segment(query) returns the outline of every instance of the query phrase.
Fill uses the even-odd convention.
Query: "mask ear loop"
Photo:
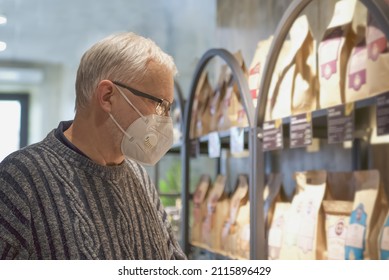
[[[126,101],[140,116],[145,123],[148,123],[148,119],[138,110],[126,96],[116,85],[115,86],[119,92]]]
[[[127,133],[119,124],[112,115],[111,113],[108,113],[110,117],[112,120],[121,131],[121,132],[125,134],[130,141],[133,141],[134,138]]]

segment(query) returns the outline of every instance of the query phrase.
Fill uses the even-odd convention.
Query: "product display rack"
[[[279,166],[277,155],[283,151],[269,152],[263,152],[263,126],[265,119],[266,105],[271,81],[282,46],[293,24],[307,6],[313,2],[320,2],[313,0],[294,0],[284,14],[276,30],[263,70],[263,75],[260,84],[256,110],[254,110],[248,88],[247,81],[234,57],[228,51],[221,49],[211,49],[204,54],[197,66],[191,88],[189,97],[185,108],[183,134],[183,143],[181,152],[182,162],[182,217],[181,244],[184,251],[187,255],[193,247],[189,243],[189,203],[191,195],[189,189],[190,159],[191,140],[189,135],[190,129],[192,108],[198,82],[203,71],[210,60],[214,57],[219,56],[228,64],[239,87],[239,91],[248,117],[249,127],[245,129],[245,137],[248,143],[250,171],[248,169],[249,177],[250,225],[250,259],[267,259],[267,240],[265,223],[263,194],[265,185],[265,178],[267,171],[278,172]],[[351,155],[350,165],[352,170],[362,170],[368,168],[369,145],[368,138],[372,131],[367,122],[368,116],[371,112],[371,108],[376,105],[376,97],[372,97],[354,102],[355,118],[355,130],[350,151]],[[389,38],[389,3],[382,0],[360,0],[381,27],[387,38]],[[312,120],[313,138],[327,139],[327,122],[328,108],[326,109],[319,109],[311,112]],[[228,132],[219,133],[222,146],[228,147]],[[285,136],[288,132],[291,117],[282,118]],[[195,139],[201,143],[206,143],[208,139],[207,135]],[[215,254],[216,258],[222,258],[226,256]],[[303,156],[305,152],[299,153]],[[286,145],[284,149],[289,149]]]
[[[223,49],[210,49],[203,55],[198,64],[196,69],[185,108],[183,132],[183,143],[181,152],[182,162],[182,211],[181,215],[182,219],[181,236],[181,244],[182,248],[187,255],[189,255],[191,248],[189,240],[189,203],[191,195],[190,192],[190,157],[191,141],[194,139],[190,139],[190,128],[192,113],[192,109],[198,83],[205,68],[214,57],[219,57],[225,62],[231,71],[234,80],[238,87],[243,107],[244,107],[248,121],[249,127],[252,128],[254,124],[254,108],[251,96],[249,90],[246,78],[238,62],[231,53]],[[219,136],[221,139],[221,145],[227,145],[227,139],[229,135],[229,132],[220,132]],[[209,140],[207,136],[203,136],[196,140],[201,143],[205,143]],[[249,150],[253,149],[250,135],[247,137]],[[251,129],[245,129],[245,134],[251,134]]]
[[[260,84],[254,128],[251,134],[253,143],[253,149],[251,153],[253,166],[252,179],[250,182],[250,191],[254,192],[250,196],[250,201],[257,201],[251,207],[250,211],[250,216],[255,218],[251,220],[250,251],[251,259],[267,259],[267,246],[266,229],[263,217],[263,193],[265,184],[264,180],[265,176],[265,165],[269,164],[268,160],[265,161],[265,153],[263,150],[263,132],[262,128],[265,120],[266,104],[273,72],[284,41],[286,38],[292,25],[307,5],[315,1],[311,0],[294,0],[285,13],[275,33],[273,41],[264,67],[263,76]],[[361,0],[361,1],[379,24],[387,37],[389,39],[389,4],[382,0]],[[353,140],[352,155],[352,168],[355,170],[367,168],[366,152],[367,154],[367,144],[363,139],[364,133],[370,133],[366,130],[361,133],[361,137],[357,137]],[[313,133],[320,138],[326,137],[326,131],[325,118],[327,109],[312,112],[313,125]],[[374,96],[365,100],[355,102],[356,114],[356,124],[358,118],[363,119],[364,111],[358,114],[357,111],[376,104]],[[285,127],[289,124],[289,116],[282,120]],[[266,155],[266,159],[272,156]],[[277,164],[271,163],[276,166]]]

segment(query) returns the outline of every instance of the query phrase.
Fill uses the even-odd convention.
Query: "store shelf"
[[[218,57],[224,60],[231,71],[233,78],[237,85],[241,98],[242,104],[247,116],[249,127],[252,127],[254,123],[254,115],[255,111],[251,96],[249,92],[247,81],[239,64],[235,57],[230,53],[223,49],[209,49],[202,57],[197,65],[191,87],[190,94],[186,103],[185,112],[185,120],[182,151],[182,185],[184,186],[182,197],[183,208],[182,215],[182,248],[187,255],[190,251],[189,236],[189,202],[191,194],[189,190],[190,186],[189,177],[190,179],[190,154],[193,142],[198,141],[200,148],[200,153],[207,153],[207,145],[209,142],[209,134],[195,139],[190,139],[189,135],[192,115],[192,109],[196,92],[197,85],[204,70],[207,65],[214,57]],[[218,132],[220,138],[221,148],[228,148],[230,145],[230,130]],[[251,128],[245,128],[245,146],[251,147]],[[215,169],[220,170],[220,168]]]

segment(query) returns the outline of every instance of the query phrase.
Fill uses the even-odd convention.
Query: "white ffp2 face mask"
[[[173,143],[173,123],[171,117],[165,116],[161,116],[154,114],[143,116],[139,111],[127,98],[118,88],[120,93],[129,104],[141,116],[136,120],[125,130],[120,126],[113,116],[109,113],[110,117],[117,126],[124,134],[121,144],[121,150],[123,155],[140,163],[146,165],[155,165],[166,153],[171,147]]]

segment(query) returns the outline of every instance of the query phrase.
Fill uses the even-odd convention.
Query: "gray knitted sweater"
[[[56,138],[53,131],[42,141],[12,154],[0,163],[0,259],[186,259],[174,237],[157,193],[143,167],[133,161],[126,161],[118,166],[101,166],[71,149]]]

